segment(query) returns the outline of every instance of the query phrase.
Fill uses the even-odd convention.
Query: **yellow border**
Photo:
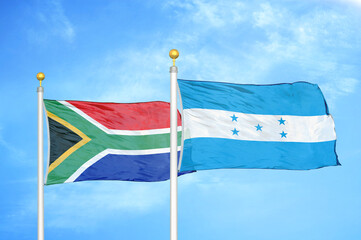
[[[69,123],[50,112],[49,111],[45,111],[47,112],[47,116],[51,118],[56,121],[65,126],[77,134],[83,139],[76,144],[63,153],[62,155],[51,164],[48,169],[48,174],[53,170],[60,164],[70,155],[78,149],[90,141],[91,139],[86,135],[78,129]]]

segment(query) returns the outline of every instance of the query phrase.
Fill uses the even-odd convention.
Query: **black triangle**
[[[49,166],[65,152],[70,148],[82,140],[82,138],[77,134],[65,126],[54,120],[49,117],[48,118],[50,137],[50,153]]]

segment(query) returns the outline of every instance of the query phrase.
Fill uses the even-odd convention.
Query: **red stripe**
[[[158,101],[154,102],[136,103],[104,103],[96,102],[74,101],[66,101],[76,107],[101,124],[109,129],[116,130],[145,130],[165,128],[170,128],[170,104],[166,102],[162,102]],[[178,126],[181,126],[181,118],[178,110]]]

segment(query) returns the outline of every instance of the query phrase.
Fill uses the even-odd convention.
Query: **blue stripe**
[[[335,150],[335,141],[312,143],[276,142],[266,142],[246,141],[217,138],[195,138],[185,140],[181,171],[198,170],[226,168],[249,168],[272,169],[306,170],[319,168],[327,166],[333,166],[340,165]]]
[[[277,115],[315,116],[328,114],[328,110],[326,102],[318,85],[305,82],[298,82],[290,84],[262,85],[249,85],[214,82],[197,81],[183,80],[179,79],[178,82],[181,94],[183,107],[185,109],[195,108],[224,110],[228,111],[254,114]]]
[[[162,154],[140,155],[125,155],[109,154],[95,163],[83,172],[75,181],[98,180],[121,180],[126,181],[149,182],[161,181],[168,180],[170,175],[170,153],[164,153]],[[180,175],[190,172],[185,172]],[[180,153],[178,152],[178,158]]]

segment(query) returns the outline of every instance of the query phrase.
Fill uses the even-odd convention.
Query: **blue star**
[[[286,135],[289,133],[285,133],[283,130],[281,134],[280,132],[281,136],[281,138],[284,138],[282,137],[287,138]]]
[[[256,126],[254,126],[258,129],[255,131],[262,131],[262,127],[264,126],[260,126],[259,124]]]
[[[281,116],[281,119],[277,121],[281,122],[280,123],[279,125],[283,124],[284,125],[285,125],[285,121],[287,120],[283,120]]]
[[[229,116],[232,118],[232,122],[235,121],[237,122],[238,117],[234,116],[236,115],[234,113],[233,116]]]
[[[238,137],[238,131],[239,133],[238,129],[237,131],[235,127],[234,130],[230,130],[233,132],[233,135],[237,135]]]

